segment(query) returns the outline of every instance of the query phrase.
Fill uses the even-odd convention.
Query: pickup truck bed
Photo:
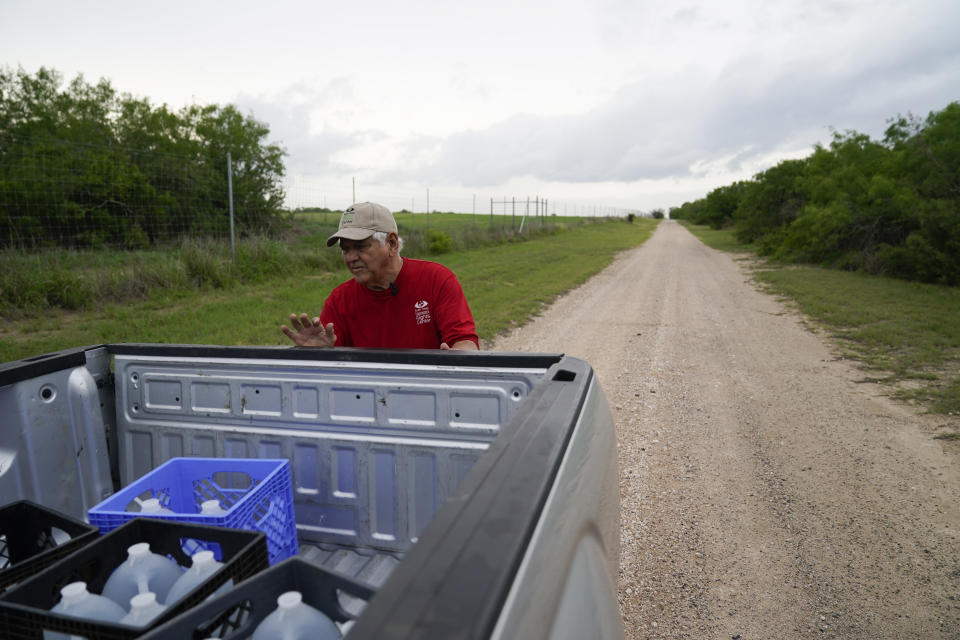
[[[607,404],[587,362],[559,355],[118,344],[77,349],[0,366],[0,493],[3,504],[24,497],[79,518],[104,498],[169,459],[176,456],[289,458],[301,557],[367,583],[379,590],[373,601],[349,603],[360,614],[350,638],[523,637],[619,637],[621,632],[615,594],[619,523],[615,442]]]

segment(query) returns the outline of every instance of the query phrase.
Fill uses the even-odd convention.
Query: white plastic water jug
[[[218,500],[212,499],[213,500],[208,500],[201,503],[201,515],[207,515],[218,516],[225,515],[227,512]]]
[[[121,605],[127,612],[131,598],[139,593],[153,592],[159,601],[164,601],[171,587],[183,573],[180,567],[173,559],[151,552],[149,543],[138,543],[128,547],[128,558],[114,570],[104,586],[103,595]]]
[[[278,608],[263,619],[251,636],[252,640],[339,640],[342,636],[340,630],[331,619],[313,607],[302,602],[302,594],[297,591],[290,591],[280,595],[277,600]]]
[[[79,581],[64,586],[61,590],[61,600],[52,608],[51,612],[92,620],[111,622],[119,622],[126,613],[120,606],[108,598],[88,592],[85,582]],[[69,634],[45,631],[44,640],[63,640],[69,638]]]
[[[167,606],[171,606],[205,581],[224,565],[215,559],[212,551],[206,550],[195,553],[192,557],[192,566],[184,572],[172,586],[165,600]],[[229,589],[232,585],[232,581],[228,581],[210,596],[212,597]]]
[[[152,514],[175,515],[175,512],[162,506],[158,498],[151,498],[140,502],[140,512],[143,514]]]
[[[121,623],[136,626],[144,626],[150,622],[164,611],[166,607],[158,602],[155,593],[151,592],[145,592],[133,596],[130,601],[130,611],[122,618]]]

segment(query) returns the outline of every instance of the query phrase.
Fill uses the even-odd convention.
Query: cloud
[[[352,82],[340,76],[317,88],[304,81],[292,85],[276,95],[256,95],[240,94],[235,101],[239,108],[252,113],[253,117],[270,125],[270,141],[277,141],[288,151],[287,175],[299,173],[344,175],[350,173],[354,167],[338,159],[341,154],[382,137],[382,132],[348,129],[336,123],[347,118],[343,112],[353,97]],[[333,123],[315,116],[319,113],[326,115]]]
[[[784,158],[805,155],[816,142],[829,142],[831,126],[881,136],[887,119],[908,111],[924,115],[960,97],[960,41],[952,31],[960,19],[955,3],[928,6],[924,15],[894,2],[874,8],[849,2],[811,3],[798,10],[789,3],[769,3],[756,10],[744,4],[720,12],[707,5],[654,10],[620,0],[608,0],[617,10],[598,18],[594,26],[626,62],[607,57],[598,74],[609,68],[620,84],[591,83],[578,61],[567,58],[550,66],[518,59],[509,70],[530,82],[569,75],[553,109],[516,92],[519,85],[493,81],[478,59],[468,58],[440,68],[442,81],[416,82],[410,77],[385,85],[360,72],[319,83],[310,76],[273,95],[241,96],[238,103],[271,126],[271,135],[289,150],[288,173],[357,177],[367,183],[410,183],[485,188],[525,179],[546,183],[599,184],[683,181],[700,183],[708,177],[748,176]],[[633,23],[642,26],[642,37],[629,38]]]
[[[829,140],[829,128],[854,129],[875,136],[882,134],[886,120],[908,110],[940,110],[957,97],[955,88],[960,86],[960,43],[946,21],[934,16],[900,32],[878,28],[843,41],[828,37],[786,59],[770,57],[765,50],[744,53],[715,72],[691,68],[685,72],[639,78],[625,85],[610,101],[580,114],[558,116],[514,115],[488,127],[461,131],[433,145],[436,153],[427,163],[422,140],[410,157],[421,160],[383,173],[380,177],[393,180],[418,177],[429,182],[478,187],[496,185],[520,175],[555,182],[635,181],[673,177],[682,179],[700,175],[704,170],[734,172],[757,168],[757,164],[779,154],[796,157],[798,150]]]

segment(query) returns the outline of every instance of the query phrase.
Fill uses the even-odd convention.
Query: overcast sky
[[[491,0],[472,3],[441,1],[184,2],[0,0],[0,65],[35,72],[40,66],[53,67],[69,79],[81,72],[90,83],[106,77],[115,89],[179,108],[188,104],[233,103],[270,126],[272,140],[287,148],[288,197],[294,206],[349,204],[355,183],[358,200],[379,200],[391,207],[424,209],[429,187],[431,209],[451,209],[489,211],[489,198],[546,196],[563,212],[574,213],[588,205],[640,209],[675,206],[792,157],[809,155],[813,144],[830,142],[830,127],[881,136],[889,118],[910,112],[922,116],[960,99],[960,3],[956,0],[767,0],[652,2],[617,0],[531,2]]]

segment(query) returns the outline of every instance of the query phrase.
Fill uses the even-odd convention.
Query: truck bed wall
[[[23,499],[28,499],[79,519],[85,519],[87,510],[114,492],[107,441],[112,428],[113,402],[107,349],[99,348],[68,350],[0,366],[0,505]]]
[[[178,456],[288,458],[291,462],[298,536],[303,541],[403,552],[407,550],[545,373],[540,369],[444,367],[414,365],[169,356],[118,353],[114,360],[120,481],[124,486],[170,458]]]

